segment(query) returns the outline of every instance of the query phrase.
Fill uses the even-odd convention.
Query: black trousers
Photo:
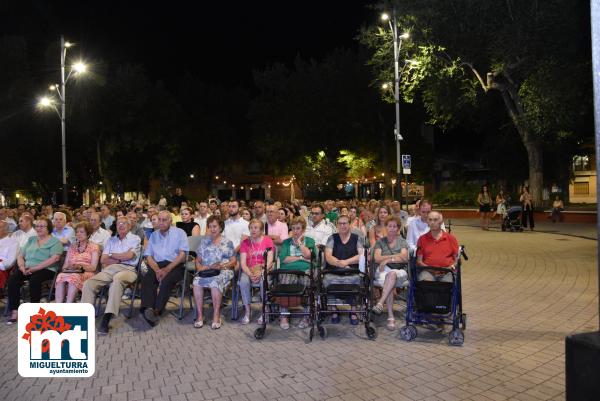
[[[30,294],[30,302],[39,304],[41,297],[42,284],[46,281],[54,279],[55,272],[45,268],[37,271],[29,275],[24,275],[19,268],[15,268],[8,281],[8,288],[9,310],[17,310],[20,303],[20,296],[21,288],[25,280],[29,280]]]
[[[532,207],[528,205],[523,207],[522,218],[522,225],[525,229],[526,228],[528,227],[528,223],[529,221],[529,225],[533,230],[534,226],[533,212]]]
[[[141,281],[142,285],[141,292],[141,307],[155,309],[163,311],[169,299],[172,290],[175,285],[183,279],[184,273],[184,265],[180,264],[167,274],[159,284],[155,272],[149,267],[147,273],[143,276]],[[168,261],[156,262],[161,269],[165,267],[172,262]]]

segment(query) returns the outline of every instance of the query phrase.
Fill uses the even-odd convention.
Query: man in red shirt
[[[417,242],[417,266],[441,267],[454,269],[459,249],[458,243],[455,237],[441,229],[443,222],[443,217],[441,213],[433,211],[428,214],[429,232],[420,236]],[[447,273],[434,271],[422,270],[418,277],[418,281],[435,281],[452,282],[452,273]]]

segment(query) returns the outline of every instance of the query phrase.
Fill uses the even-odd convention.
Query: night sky
[[[54,68],[45,64],[44,54],[50,43],[58,40],[58,35],[64,32],[66,39],[79,44],[70,53],[71,57],[81,53],[86,59],[99,63],[141,62],[153,78],[173,83],[187,71],[205,77],[205,81],[234,86],[252,87],[252,69],[260,69],[274,62],[291,63],[298,54],[305,58],[320,58],[337,47],[355,48],[358,44],[354,39],[360,26],[378,18],[376,12],[367,7],[375,1],[287,1],[203,2],[177,1],[155,3],[146,1],[70,1],[64,0],[13,1],[1,0],[0,5],[0,34],[19,35],[26,36],[34,54],[39,53],[39,65],[32,65],[32,75]]]

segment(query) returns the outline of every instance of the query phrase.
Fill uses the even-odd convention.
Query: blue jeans
[[[263,280],[261,276],[259,283],[252,283],[249,276],[245,273],[241,272],[238,283],[240,290],[242,298],[242,302],[244,306],[251,305],[251,289],[252,287],[256,288],[260,288],[260,296],[262,300],[263,284]]]

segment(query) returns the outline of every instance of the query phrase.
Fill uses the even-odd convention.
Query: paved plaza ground
[[[457,222],[452,231],[467,248],[470,260],[463,265],[464,309],[469,314],[464,347],[448,347],[447,336],[423,329],[414,343],[403,342],[397,333],[385,330],[385,317],[378,318],[379,336],[376,341],[367,341],[362,326],[350,326],[345,319],[341,325],[328,325],[329,337],[324,341],[317,337],[308,344],[306,332],[294,327],[285,333],[275,324],[269,326],[266,337],[260,342],[253,338],[254,324],[243,327],[228,319],[220,330],[192,329],[192,315],[180,322],[169,316],[151,330],[138,315],[127,322],[122,316],[112,322],[114,328],[109,336],[98,337],[96,375],[89,379],[23,379],[17,373],[16,326],[0,326],[3,345],[0,355],[0,398],[4,400],[63,400],[67,399],[122,400],[307,400],[560,400],[564,399],[564,339],[567,334],[598,330],[597,241],[575,236],[578,230],[573,226],[563,235],[541,232],[505,233],[495,230],[488,232]],[[396,315],[401,316],[401,304]]]

